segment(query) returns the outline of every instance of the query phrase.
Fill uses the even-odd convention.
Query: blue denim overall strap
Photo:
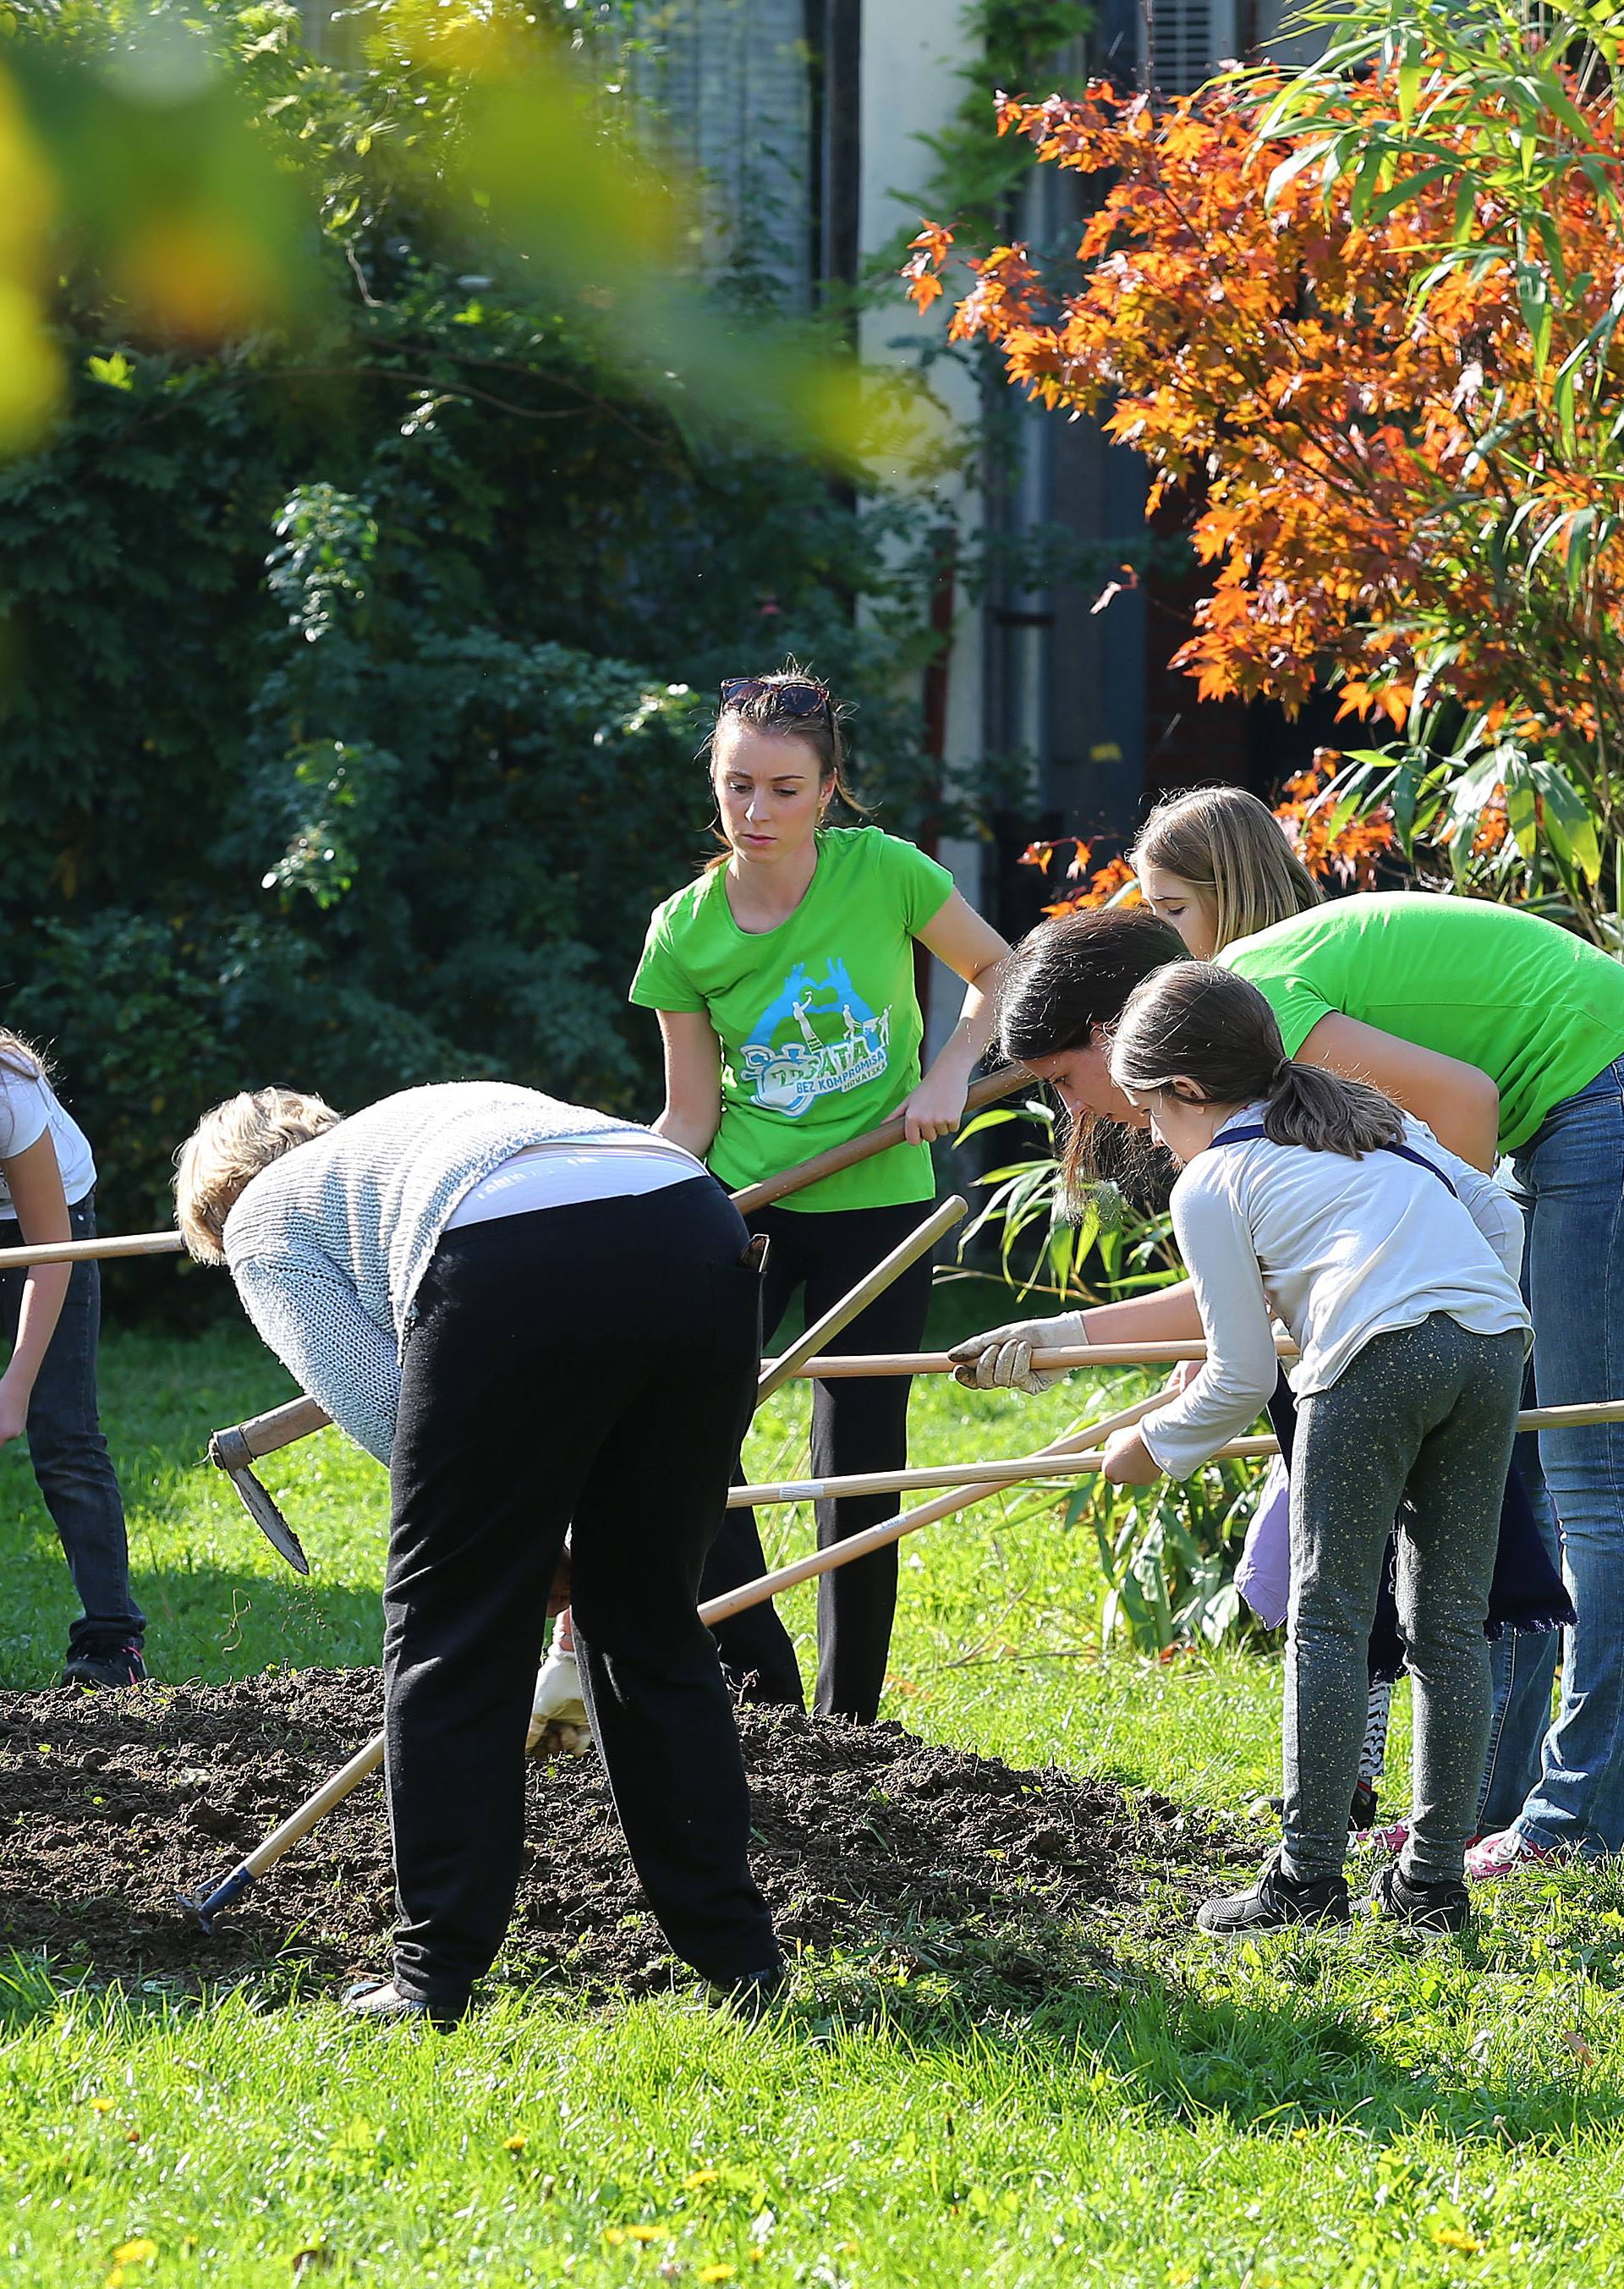
[[[1444,1171],[1421,1153],[1402,1143],[1389,1142],[1376,1148],[1389,1152],[1429,1171],[1442,1183],[1454,1198],[1460,1197],[1452,1181]],[[1212,1144],[1215,1146],[1268,1138],[1266,1129],[1262,1123],[1253,1123],[1222,1131],[1213,1138]]]

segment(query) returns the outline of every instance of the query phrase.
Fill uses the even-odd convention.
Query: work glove
[[[557,1632],[538,1672],[526,1746],[528,1753],[548,1757],[581,1755],[591,1746],[593,1739],[582,1695],[578,1667],[573,1649],[561,1647]]]
[[[1035,1350],[1080,1346],[1086,1340],[1083,1312],[1071,1312],[1047,1319],[1020,1320],[985,1331],[958,1344],[949,1352],[957,1382],[974,1388],[1010,1387],[1034,1396],[1063,1380],[1064,1370],[1033,1371],[1031,1354]]]

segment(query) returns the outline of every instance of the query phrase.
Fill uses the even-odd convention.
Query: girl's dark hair
[[[1114,1024],[1134,988],[1167,964],[1189,960],[1184,945],[1174,929],[1142,905],[1092,907],[1050,918],[1037,927],[1018,945],[1007,962],[999,993],[996,1025],[999,1048],[1007,1062],[1022,1063],[1086,1047]],[[1156,1152],[1142,1133],[1115,1123],[1082,1116],[1070,1121],[1061,1157],[1063,1200],[1077,1210],[1093,1184],[1114,1184],[1138,1204],[1149,1206],[1160,1192]]]
[[[746,698],[722,705],[699,754],[708,762],[712,761],[722,732],[731,724],[805,743],[817,756],[820,786],[832,786],[833,794],[849,813],[862,820],[871,814],[853,791],[847,778],[848,761],[844,729],[851,710],[835,698],[824,682],[790,658],[782,668],[749,680],[760,687]],[[784,687],[812,687],[824,695],[824,709],[812,714],[792,713],[779,696]],[[725,849],[708,862],[707,872],[725,864],[729,847],[719,826],[713,830]]]
[[[1394,1102],[1373,1087],[1286,1059],[1280,1031],[1268,1001],[1249,981],[1214,963],[1190,961],[1145,980],[1127,999],[1112,1040],[1110,1071],[1118,1086],[1142,1094],[1168,1089],[1175,1076],[1190,1081],[1203,1099],[1220,1105],[1264,1101],[1262,1126],[1270,1141],[1354,1157],[1403,1138],[1403,1116]]]

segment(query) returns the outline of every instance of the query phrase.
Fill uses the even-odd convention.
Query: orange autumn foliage
[[[1446,269],[1418,308],[1413,292],[1453,224],[1459,179],[1429,184],[1411,161],[1411,196],[1388,211],[1349,175],[1325,187],[1320,167],[1276,173],[1310,138],[1254,132],[1274,83],[1258,78],[1156,107],[1095,82],[1081,100],[998,100],[1000,131],[1030,138],[1044,160],[1097,179],[1103,194],[1063,275],[1047,276],[1024,246],[996,247],[975,259],[949,331],[999,351],[1009,379],[1047,405],[1093,413],[1151,465],[1150,507],[1174,487],[1199,489],[1191,537],[1214,582],[1177,658],[1206,698],[1272,697],[1294,712],[1326,675],[1340,685],[1340,712],[1402,729],[1423,674],[1431,695],[1587,746],[1624,746],[1624,695],[1615,671],[1624,642],[1624,536],[1607,525],[1620,487],[1575,419],[1571,365],[1624,287],[1624,253],[1604,203],[1580,169],[1561,177],[1548,217],[1555,323],[1542,343],[1503,251],[1505,212],[1480,192],[1475,219],[1483,259]],[[1624,174],[1624,106],[1572,84],[1596,166]],[[1341,95],[1345,117],[1393,129],[1404,100],[1390,72],[1373,71]],[[951,253],[951,233],[929,223],[915,242],[907,275],[922,308]],[[1624,327],[1578,371],[1609,400],[1624,373]],[[1455,130],[1463,162],[1506,133],[1487,103]]]

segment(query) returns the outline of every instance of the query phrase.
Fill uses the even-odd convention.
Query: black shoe
[[[1458,1933],[1469,1922],[1471,1912],[1469,1893],[1464,1881],[1416,1879],[1406,1875],[1397,1862],[1376,1875],[1368,1896],[1376,1911],[1417,1929]]]
[[[69,1653],[65,1659],[61,1682],[65,1685],[100,1689],[128,1687],[148,1680],[140,1647],[137,1642],[107,1639],[92,1639]]]
[[[1278,1853],[1266,1863],[1256,1884],[1246,1892],[1216,1897],[1203,1904],[1196,1918],[1199,1929],[1219,1936],[1238,1936],[1305,1922],[1348,1922],[1350,1912],[1346,1883],[1341,1875],[1308,1879],[1294,1878],[1283,1871]]]
[[[724,1983],[712,1982],[709,1988],[710,1999],[747,2023],[754,2023],[768,2014],[781,1998],[789,1976],[782,1959],[766,1967],[740,1975]]]
[[[426,1998],[402,1992],[391,1981],[379,1983],[360,1982],[346,1990],[341,1999],[341,2009],[346,2014],[385,2024],[415,2022],[450,2028],[466,2016],[469,2006],[466,1998],[459,2006],[433,2005]]]

